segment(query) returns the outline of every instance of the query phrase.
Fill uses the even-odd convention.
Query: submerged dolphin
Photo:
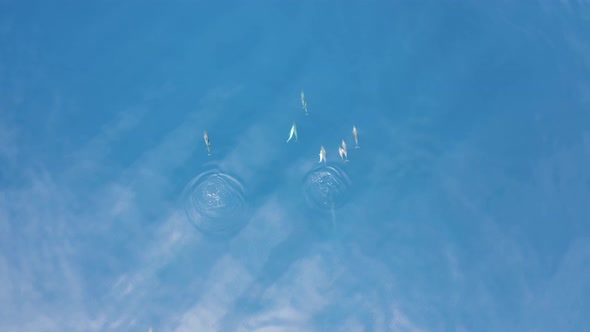
[[[210,141],[208,135],[206,131],[204,131],[204,139],[207,149],[209,157],[211,154],[211,146]]]
[[[324,147],[325,146],[321,146],[320,152],[319,155],[320,158],[319,161],[320,164],[323,160],[325,164],[327,162],[326,159],[326,151]]]
[[[289,137],[287,141],[288,143],[294,136],[296,142],[298,137],[296,124],[294,121],[290,131]]]
[[[355,140],[356,145],[355,148],[360,148],[360,146],[358,144],[358,133],[357,129],[353,124],[353,128],[352,132]]]
[[[300,96],[301,96],[301,100],[302,106],[304,110],[306,115],[309,115],[307,105],[307,103],[305,99],[304,91],[302,89]]]

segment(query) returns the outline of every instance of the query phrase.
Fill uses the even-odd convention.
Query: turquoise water
[[[590,3],[583,1],[494,2],[346,2],[226,2],[213,5],[187,2],[4,2],[0,3],[0,287],[0,331],[149,331],[289,331],[582,331],[590,328],[590,264]],[[342,161],[337,150],[344,138],[349,162]],[[286,142],[293,122],[297,123],[297,140]],[[206,130],[211,142],[210,156],[202,135]],[[321,146],[325,146],[327,162],[319,162]],[[300,94],[303,89],[309,115],[304,111]],[[358,127],[358,150],[351,130]]]

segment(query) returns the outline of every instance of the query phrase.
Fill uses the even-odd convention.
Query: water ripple
[[[323,211],[332,211],[337,208],[342,206],[347,203],[351,193],[350,187],[351,183],[350,179],[343,169],[337,166],[328,165],[315,168],[306,174],[303,181],[303,190],[305,199],[308,206],[313,209]]]
[[[244,213],[246,209],[246,204],[243,185],[235,178],[225,173],[216,170],[212,170],[200,174],[193,179],[186,187],[184,194],[185,212],[190,221],[205,235],[217,237],[225,237],[234,235],[239,232],[248,221],[247,217]]]

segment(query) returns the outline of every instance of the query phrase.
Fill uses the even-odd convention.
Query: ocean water
[[[590,329],[590,125],[590,1],[558,1],[371,1],[367,2],[285,1],[166,2],[160,1],[0,2],[0,331],[294,331],[584,331]],[[338,155],[342,139],[347,143],[347,162]],[[287,141],[292,123],[297,125],[297,137]],[[320,147],[326,150],[326,161],[320,161]],[[209,153],[203,137],[206,130],[210,141]],[[358,128],[358,149],[351,129]]]

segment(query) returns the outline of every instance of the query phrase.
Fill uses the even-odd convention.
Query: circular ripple
[[[239,231],[247,222],[247,218],[244,214],[246,206],[243,186],[238,180],[227,174],[216,171],[208,171],[194,178],[187,186],[184,193],[185,209],[187,215],[189,219],[203,234],[214,236],[228,236],[233,235]]]
[[[303,187],[304,195],[307,205],[312,208],[317,210],[330,211],[343,205],[347,202],[350,196],[350,188],[351,182],[349,178],[343,170],[336,166],[322,166],[311,171],[306,174],[303,183]]]

